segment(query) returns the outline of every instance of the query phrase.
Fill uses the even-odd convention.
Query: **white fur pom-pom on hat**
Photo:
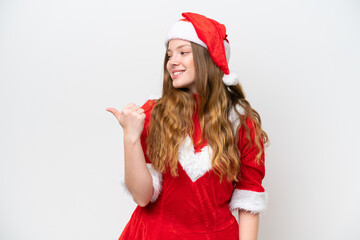
[[[224,85],[230,86],[237,85],[239,83],[239,79],[236,73],[231,72],[230,74],[226,75],[223,76],[223,82],[226,84]]]

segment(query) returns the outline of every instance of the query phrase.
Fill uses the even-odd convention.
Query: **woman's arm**
[[[134,139],[124,133],[124,145],[125,167],[125,183],[129,191],[132,195],[134,200],[139,206],[143,207],[147,205],[151,200],[153,192],[153,187],[152,178],[150,173],[146,165],[145,159],[143,151],[140,140],[140,138]]]
[[[259,219],[259,214],[251,214],[253,213],[247,211],[239,210],[239,237],[240,240],[257,240],[258,231]]]
[[[153,184],[151,175],[147,167],[140,139],[144,126],[145,115],[143,109],[133,104],[129,104],[120,112],[113,108],[107,108],[106,110],[112,113],[118,120],[124,131],[124,146],[125,168],[125,183],[135,202],[140,206],[146,206],[151,200],[153,192]]]

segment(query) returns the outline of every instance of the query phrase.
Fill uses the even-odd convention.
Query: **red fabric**
[[[194,182],[190,179],[179,162],[178,167],[179,177],[172,177],[169,171],[163,174],[163,180],[162,191],[156,201],[144,207],[138,206],[132,215],[130,220],[124,229],[119,240],[143,240],[147,239],[168,240],[174,239],[193,240],[201,239],[216,240],[220,239],[239,240],[239,234],[238,223],[229,210],[229,203],[234,187],[233,183],[225,180],[221,183],[215,173],[211,170]],[[259,172],[254,170],[250,160],[254,150],[245,146],[239,145],[240,150],[244,151],[242,160],[245,161],[241,168],[249,168],[249,170],[242,169],[243,176],[242,181],[237,187],[250,190],[255,188],[260,191],[261,181],[258,176],[254,177],[250,176],[254,171],[257,175]],[[141,139],[144,152],[146,152],[146,145],[145,140],[147,136],[147,129],[153,106],[156,101],[150,100],[142,106],[144,107],[146,116],[144,130]],[[193,136],[195,143],[201,136],[201,131],[199,125],[199,121],[196,114],[194,114],[195,131]],[[194,151],[198,151],[207,143],[203,141],[200,145],[195,147]],[[240,129],[239,134],[244,134],[244,131]],[[150,162],[146,155],[146,162]],[[245,137],[240,136],[242,140]]]
[[[144,158],[145,156],[146,163],[151,163],[151,162],[146,154],[146,139],[148,135],[148,130],[149,124],[151,117],[151,110],[153,109],[155,102],[154,100],[148,100],[141,108],[145,109],[144,110],[145,115],[146,115],[144,123],[144,128],[142,133],[141,138],[140,138],[144,153]]]
[[[255,125],[249,117],[246,121],[246,125],[248,126],[250,133],[251,143],[246,138],[246,131],[242,126],[239,130],[239,139],[238,146],[241,153],[240,181],[237,183],[236,187],[237,189],[254,191],[257,192],[264,192],[264,188],[262,186],[262,180],[265,175],[265,169],[264,160],[265,162],[264,151],[261,156],[259,165],[254,160],[258,152],[258,148],[254,141],[255,133]],[[262,142],[260,143],[264,146]]]
[[[215,64],[227,75],[229,74],[229,70],[226,57],[224,44],[224,40],[228,41],[226,31],[226,26],[212,19],[206,17],[202,15],[194,13],[187,12],[181,14],[187,20],[192,23],[199,38],[201,40],[207,45],[209,53]]]

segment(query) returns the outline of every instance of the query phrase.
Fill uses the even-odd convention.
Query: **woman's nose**
[[[178,65],[179,64],[179,60],[177,56],[174,54],[174,55],[170,57],[169,62],[170,65]]]

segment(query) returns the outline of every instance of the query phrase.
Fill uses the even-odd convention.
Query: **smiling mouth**
[[[180,75],[186,71],[184,70],[182,71],[177,71],[173,73],[173,76],[176,77]]]

